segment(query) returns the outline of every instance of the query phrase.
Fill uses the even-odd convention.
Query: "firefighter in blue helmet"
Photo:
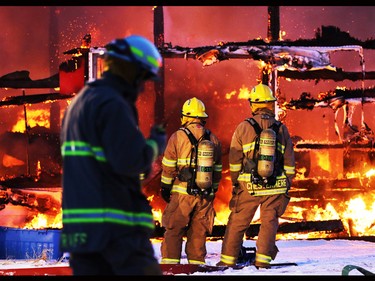
[[[235,265],[238,259],[244,235],[248,228],[259,206],[260,214],[261,225],[256,243],[255,267],[269,268],[271,260],[275,259],[278,249],[275,243],[279,220],[285,211],[290,199],[288,192],[295,174],[295,161],[292,141],[286,126],[275,119],[275,105],[276,99],[273,95],[272,91],[267,85],[259,84],[251,90],[249,100],[253,118],[242,121],[235,130],[231,140],[229,155],[229,164],[232,183],[232,197],[229,203],[230,213],[223,241],[219,265]],[[256,128],[261,131],[259,143],[259,154],[263,155],[263,148],[268,153],[271,148],[274,153],[258,157],[256,138],[258,134]],[[262,132],[268,133],[262,142]],[[251,126],[255,121],[259,126]],[[268,131],[276,125],[274,131]]]
[[[103,56],[104,64],[104,71],[101,77],[87,84],[74,98],[66,111],[62,122],[61,137],[63,164],[62,199],[63,225],[60,242],[61,250],[70,253],[70,264],[74,275],[158,275],[162,274],[150,240],[154,225],[151,207],[141,190],[140,175],[150,173],[153,161],[164,152],[166,141],[166,134],[162,127],[155,125],[151,127],[150,137],[146,139],[140,130],[136,102],[138,95],[143,91],[145,82],[157,78],[162,62],[162,58],[155,45],[144,37],[134,35],[120,39],[116,39],[106,45],[106,51]]]

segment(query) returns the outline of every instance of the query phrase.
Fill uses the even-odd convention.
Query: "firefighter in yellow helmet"
[[[179,264],[181,259],[183,236],[187,237],[185,248],[188,263],[195,264],[204,264],[206,253],[206,236],[212,232],[215,214],[213,206],[213,201],[221,179],[222,166],[221,151],[221,144],[216,135],[205,128],[206,120],[208,116],[203,102],[194,96],[183,103],[181,118],[181,127],[170,136],[164,154],[162,161],[161,192],[162,197],[167,203],[162,216],[162,224],[165,228],[164,239],[161,245],[162,264]]]
[[[278,221],[285,211],[290,199],[288,192],[295,174],[295,161],[292,141],[286,126],[275,118],[275,105],[276,99],[273,95],[272,91],[267,85],[259,84],[251,89],[249,101],[253,116],[241,122],[236,128],[231,140],[229,156],[229,164],[232,183],[232,197],[229,205],[231,211],[226,228],[222,245],[220,261],[217,265],[225,265],[234,266],[237,262],[241,250],[243,238],[259,206],[260,214],[261,225],[256,243],[255,266],[269,269],[271,260],[274,260],[277,254],[276,237],[278,226]]]

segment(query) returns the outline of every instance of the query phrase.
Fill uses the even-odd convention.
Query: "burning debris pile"
[[[363,120],[360,129],[352,124],[352,118],[354,109],[356,105],[362,105],[365,103],[375,103],[375,88],[373,87],[367,89],[357,89],[353,90],[349,89],[342,89],[338,88],[334,91],[330,91],[325,93],[320,93],[317,98],[311,97],[311,93],[302,93],[299,99],[292,99],[288,102],[286,102],[281,106],[284,110],[289,109],[295,110],[304,109],[311,110],[317,107],[330,107],[337,114],[338,110],[342,109],[345,113],[345,118],[343,122],[345,127],[345,130],[342,138],[338,128],[337,122],[335,125],[336,133],[338,135],[339,139],[344,145],[342,147],[349,145],[357,147],[374,148],[375,139],[374,133],[370,127]],[[307,146],[297,144],[295,148],[307,148]],[[314,146],[310,146],[311,149]]]
[[[0,208],[1,212],[0,221],[0,225],[6,227],[13,227],[23,229],[59,229],[62,227],[61,212],[61,189],[53,188],[46,189],[40,188],[32,189],[0,188]]]

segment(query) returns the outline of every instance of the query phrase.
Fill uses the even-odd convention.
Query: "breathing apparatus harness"
[[[269,127],[263,130],[254,118],[247,118],[246,121],[250,123],[253,127],[257,135],[255,140],[255,144],[252,162],[256,164],[251,166],[251,181],[253,184],[260,185],[264,187],[268,185],[272,186],[276,184],[276,176],[278,175],[281,168],[282,158],[283,157],[278,151],[277,146],[277,135],[280,127],[282,123],[278,120]],[[254,195],[254,186],[252,185],[253,192],[250,194]]]
[[[190,195],[195,195],[208,196],[211,192],[212,183],[213,159],[213,144],[210,140],[210,130],[206,129],[203,135],[197,140],[191,131],[186,127],[182,127],[178,129],[185,132],[189,139],[192,145],[189,167],[182,169],[178,176],[179,180],[183,182],[187,182],[187,193]],[[199,165],[198,157],[203,157],[207,159],[207,157],[212,159],[208,159],[211,166],[203,166]],[[197,180],[201,174],[204,179],[202,186]]]

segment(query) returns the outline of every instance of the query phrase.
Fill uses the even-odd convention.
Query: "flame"
[[[37,163],[37,175],[35,179],[35,181],[38,181],[40,178],[41,172],[42,174],[41,164],[39,160]]]
[[[249,94],[250,92],[248,88],[243,85],[242,86],[239,90],[239,92],[237,96],[237,99],[249,99]],[[234,90],[230,92],[225,94],[225,98],[228,100],[229,100],[233,97],[236,96],[237,92],[238,91]]]
[[[162,210],[160,209],[152,209],[153,217],[155,222],[161,222],[162,220],[161,221],[162,217]]]
[[[300,202],[304,201],[314,203],[308,207],[302,207],[291,204],[288,207],[288,217],[284,217],[280,218],[280,223],[289,222],[319,221],[340,220],[344,227],[344,231],[339,233],[333,233],[322,231],[311,231],[305,232],[277,234],[277,239],[301,239],[324,238],[332,238],[346,236],[354,236],[375,235],[375,193],[371,187],[374,177],[375,169],[370,169],[362,174],[357,172],[347,173],[346,176],[348,179],[359,178],[362,187],[369,187],[365,194],[342,201],[338,198],[334,198],[322,207],[317,203],[321,203],[319,198],[308,198],[292,197],[291,202]],[[48,228],[62,228],[62,218],[61,205],[60,209],[53,205],[54,211],[35,215],[31,221],[25,224],[24,228],[31,228],[35,229]],[[216,214],[214,225],[226,225],[230,212],[228,204],[223,201],[223,203],[214,205]],[[153,206],[152,213],[155,221],[161,225],[163,208],[159,206]],[[251,224],[261,223],[260,216],[260,208],[258,208]],[[319,166],[331,167],[324,162],[326,161],[324,155],[319,154]],[[147,196],[147,200],[152,204],[157,197],[154,195]],[[229,177],[225,177],[222,184],[231,184]],[[299,188],[294,188],[296,192],[306,190]],[[354,186],[352,188],[346,187],[344,188],[353,190]],[[220,188],[227,190],[225,186]]]
[[[375,175],[375,169],[370,169],[369,171],[365,173],[365,176],[369,178],[374,175]]]
[[[230,212],[231,211],[227,208],[223,208],[218,212],[217,212],[215,217],[214,224],[215,225],[226,225],[227,223]]]
[[[297,168],[296,171],[296,180],[301,180],[305,179],[305,176],[304,175],[307,170],[306,167],[300,167],[302,168]]]
[[[40,213],[35,216],[30,222],[25,224],[24,229],[41,229],[52,228],[61,229],[62,227],[62,212],[60,208],[60,212],[54,217],[46,214]]]
[[[3,157],[2,163],[4,167],[8,167],[21,166],[25,165],[25,162],[9,155],[7,154],[6,153]]]
[[[331,170],[330,167],[329,154],[324,152],[320,152],[316,153],[316,155],[318,164],[321,168],[322,169],[326,171],[330,171]]]
[[[31,110],[31,109],[27,111],[27,123],[28,127],[42,126],[43,127],[50,128],[50,126],[49,111],[44,109],[39,109],[35,110],[35,109]],[[22,133],[26,131],[25,125],[25,121],[24,117],[23,112],[20,112],[21,115],[18,116],[18,118],[17,122],[13,127],[11,131],[14,132],[20,132]]]
[[[331,220],[340,219],[340,217],[338,213],[332,205],[331,203],[328,203],[325,209],[320,208],[316,205],[315,204],[313,210],[308,210],[310,211],[306,213],[306,219],[309,220],[314,221],[318,221]]]
[[[342,237],[372,235],[375,233],[375,205],[374,201],[375,193],[370,191],[370,195],[366,194],[349,200],[340,201],[340,198],[333,198],[331,202],[326,203],[323,208],[320,204],[322,203],[319,198],[312,198],[292,197],[291,202],[312,202],[311,207],[302,207],[291,204],[287,207],[289,217],[280,217],[280,224],[286,222],[325,221],[338,220],[342,222],[343,228],[342,232],[318,231],[309,230],[296,233],[277,233],[277,239],[303,239],[326,238],[338,238]],[[216,214],[214,225],[227,225],[230,212],[227,202],[222,201],[218,197],[214,202]],[[359,178],[360,182],[363,187],[369,187],[371,182],[368,182],[375,173],[375,169],[371,169],[362,175],[359,173],[347,173],[347,179]],[[152,211],[155,221],[161,223],[163,208],[158,207],[154,207]],[[258,208],[251,224],[261,224],[260,215],[260,208]],[[222,185],[232,184],[229,177],[223,177]],[[306,191],[306,189],[293,187],[295,192]],[[351,187],[341,188],[341,190],[353,191],[355,187]],[[318,159],[326,166],[330,167],[324,163],[323,156]],[[147,197],[152,202],[154,199],[154,195]],[[226,186],[221,188],[227,190]],[[303,174],[303,168],[300,172]]]
[[[367,206],[365,200],[360,197],[356,197],[345,203],[347,208],[343,214],[343,222],[346,227],[350,233],[352,233],[357,236],[370,235],[375,235],[375,202],[372,202],[372,206]]]

